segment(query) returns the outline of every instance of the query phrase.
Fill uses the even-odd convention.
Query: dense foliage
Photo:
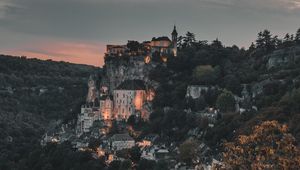
[[[287,124],[291,133],[296,139],[288,138],[287,144],[293,148],[300,139],[300,110],[299,106],[300,98],[300,62],[296,60],[276,68],[268,68],[268,56],[273,55],[276,50],[280,52],[292,49],[300,45],[300,28],[295,35],[287,34],[282,40],[267,30],[261,31],[258,35],[257,39],[248,49],[240,48],[236,46],[226,47],[217,39],[211,42],[196,39],[194,34],[190,32],[179,38],[177,57],[169,57],[166,63],[159,64],[150,74],[150,79],[158,84],[155,98],[153,102],[153,112],[148,123],[136,121],[132,116],[127,123],[135,129],[141,129],[143,134],[158,133],[165,144],[176,143],[180,152],[179,158],[186,163],[191,164],[196,153],[194,152],[199,143],[189,140],[189,131],[194,128],[203,132],[199,138],[217,152],[222,149],[224,140],[236,142],[241,134],[250,134],[242,137],[249,139],[253,134],[252,127],[265,121],[272,120]],[[77,153],[70,148],[69,144],[57,145],[51,145],[44,148],[39,147],[39,140],[46,127],[58,120],[66,121],[73,119],[86,95],[86,84],[88,76],[97,70],[91,66],[75,65],[61,62],[43,61],[38,60],[5,56],[0,56],[0,169],[103,169],[103,162],[92,158],[90,153]],[[125,161],[113,161],[107,169],[128,169],[134,163],[137,169],[167,169],[167,164],[163,162],[154,162],[141,159],[138,148],[134,148],[125,152],[128,156]],[[186,90],[189,85],[196,85],[207,86],[208,90],[202,93],[199,99],[186,98]],[[216,108],[222,113],[217,117],[214,127],[210,126],[209,120],[198,113],[209,107]],[[254,91],[261,92],[249,97],[248,104],[239,104],[248,110],[241,114],[236,112],[235,99],[245,97],[245,92]],[[132,41],[127,45],[132,52],[141,48],[137,42]],[[274,134],[277,140],[286,135],[286,131]],[[117,133],[118,129],[114,121],[111,133]],[[261,146],[267,146],[268,141],[261,140]],[[235,167],[236,161],[227,163]],[[251,153],[256,152],[255,148],[251,148]],[[97,142],[90,144],[95,147]],[[122,56],[128,60],[129,56]],[[107,57],[107,61],[113,59]],[[273,130],[277,128],[277,123]]]
[[[288,133],[288,129],[287,125],[282,125],[275,121],[265,121],[259,125],[255,126],[252,132],[248,135],[241,135],[236,138],[233,142],[229,142],[225,143],[224,161],[226,164],[228,169],[298,169],[300,166],[300,149],[295,146],[295,139],[292,135]]]
[[[72,64],[61,62],[43,61],[35,59],[27,59],[24,57],[16,57],[0,55],[0,151],[0,169],[23,169],[19,162],[26,162],[29,154],[40,147],[39,141],[46,128],[56,124],[56,121],[65,121],[74,119],[75,114],[79,112],[81,103],[83,103],[87,88],[86,82],[90,74],[96,72],[96,68],[89,66]],[[36,158],[35,162],[40,160]]]
[[[188,32],[183,36],[179,37],[179,41],[178,45],[179,51],[177,57],[170,57],[166,65],[160,65],[150,74],[150,78],[160,84],[157,89],[155,98],[153,103],[154,107],[154,112],[150,117],[150,131],[160,134],[168,141],[173,141],[181,143],[188,137],[188,130],[195,128],[200,128],[206,132],[203,139],[212,147],[217,148],[221,144],[224,139],[230,140],[237,135],[244,132],[249,132],[252,126],[263,120],[276,120],[288,124],[297,141],[300,141],[300,127],[294,123],[299,119],[300,110],[297,103],[299,96],[299,78],[300,72],[299,68],[300,64],[299,60],[294,60],[279,67],[271,68],[268,67],[268,60],[270,56],[283,53],[285,51],[291,50],[300,45],[299,40],[300,28],[295,35],[281,39],[267,30],[261,31],[258,35],[256,42],[251,44],[248,49],[240,48],[236,46],[226,47],[217,39],[210,43],[205,40],[197,40],[194,33]],[[221,118],[216,121],[214,128],[209,128],[207,120],[199,118],[195,113],[202,110],[206,107],[211,107],[218,108],[222,113]],[[199,99],[186,98],[186,90],[189,85],[198,85],[210,87],[208,91],[203,93]],[[234,105],[235,101],[234,97],[239,98],[243,97],[245,91],[259,91],[259,94],[249,97],[245,103],[239,103],[241,107],[248,109],[244,114],[235,113],[236,110]],[[192,113],[188,113],[186,109],[191,109]],[[261,93],[257,86],[261,87]],[[260,111],[255,111],[257,107]]]

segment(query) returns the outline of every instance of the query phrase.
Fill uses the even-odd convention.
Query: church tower
[[[178,35],[175,24],[172,32],[172,39],[173,51],[173,55],[176,56],[177,56],[177,37]]]

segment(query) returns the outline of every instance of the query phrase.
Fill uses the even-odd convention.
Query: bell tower
[[[174,25],[174,26],[171,36],[172,34],[172,43],[173,49],[172,49],[174,57],[175,56],[177,56],[177,41],[178,39],[177,38],[178,34],[176,29],[176,25]]]

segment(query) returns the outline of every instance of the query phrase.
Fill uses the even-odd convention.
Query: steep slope
[[[79,65],[62,62],[44,61],[36,59],[27,59],[24,57],[16,57],[0,55],[0,148],[1,152],[0,157],[0,169],[7,169],[16,167],[25,156],[36,147],[38,147],[40,138],[45,129],[52,122],[63,121],[73,119],[75,114],[79,111],[80,104],[83,102],[87,88],[86,82],[89,75],[98,71],[95,67],[84,65]]]

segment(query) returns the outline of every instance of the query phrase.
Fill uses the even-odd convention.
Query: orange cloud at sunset
[[[50,59],[54,61],[62,61],[80,64],[84,64],[98,66],[102,66],[104,62],[103,57],[105,50],[105,45],[101,43],[96,43],[74,42],[57,42],[54,41],[50,42],[40,42],[32,43],[29,45],[24,45],[17,49],[12,49],[5,51],[5,54],[15,55],[22,56],[26,56],[29,58],[36,58],[44,60]]]

